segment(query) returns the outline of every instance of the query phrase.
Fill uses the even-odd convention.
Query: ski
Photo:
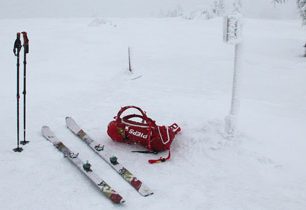
[[[43,136],[55,146],[58,150],[64,154],[64,157],[68,158],[68,160],[78,168],[87,178],[91,180],[94,185],[99,188],[100,191],[109,199],[113,202],[117,204],[120,204],[125,202],[125,200],[103,180],[95,174],[91,167],[91,164],[88,162],[84,163],[79,157],[78,159],[78,153],[73,152],[59,140],[48,126],[43,126],[41,130]]]
[[[125,180],[133,187],[138,191],[140,195],[144,196],[148,196],[153,194],[153,193],[150,188],[147,187],[142,181],[137,179],[132,173],[121,164],[119,163],[117,158],[116,156],[111,154],[112,152],[106,149],[105,146],[97,142],[87,135],[87,133],[82,129],[80,127],[74,120],[74,119],[70,117],[66,117],[66,124],[68,129],[82,140],[97,154],[105,161]]]

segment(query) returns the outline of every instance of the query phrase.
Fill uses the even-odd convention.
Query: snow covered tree
[[[273,3],[284,3],[288,0],[273,0]]]
[[[222,16],[224,14],[225,10],[224,1],[222,0],[214,0],[213,3],[213,13],[218,16]]]
[[[306,0],[297,0],[297,5],[300,15],[302,19],[302,24],[305,25],[306,25]]]
[[[183,13],[183,9],[179,4],[176,8],[172,9],[171,9],[166,12],[161,11],[161,15],[164,17],[179,17],[183,16],[184,12]]]
[[[233,9],[234,7],[233,11],[236,13],[241,13],[242,7],[242,1],[240,0],[235,0],[233,4]]]
[[[300,15],[302,19],[302,24],[305,25],[306,25],[306,0],[297,0],[297,5]],[[275,4],[279,4],[287,2],[289,0],[273,0],[273,1]]]

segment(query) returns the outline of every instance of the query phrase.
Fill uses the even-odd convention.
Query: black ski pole
[[[23,141],[21,141],[21,144],[25,145],[26,144],[30,142],[28,141],[26,141],[26,66],[27,62],[26,58],[26,54],[29,53],[29,40],[27,34],[27,32],[22,32],[23,38],[24,56],[23,64],[24,64],[23,84],[23,119]]]
[[[20,61],[19,57],[21,48],[22,47],[20,38],[20,34],[18,31],[17,36],[17,37],[15,41],[13,50],[14,54],[17,58],[17,147],[13,149],[13,151],[18,152],[22,152],[23,148],[19,146],[20,141],[19,143],[19,101],[20,97],[19,90],[19,71],[20,64],[19,59]]]

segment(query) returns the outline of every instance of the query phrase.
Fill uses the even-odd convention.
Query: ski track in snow
[[[303,49],[305,34],[297,21],[280,21],[249,19],[245,20],[243,68],[241,75],[239,130],[234,138],[224,138],[224,119],[229,110],[233,65],[233,46],[222,43],[222,19],[187,21],[179,18],[156,19],[152,18],[108,19],[100,24],[94,24],[91,18],[67,19],[4,19],[0,20],[0,42],[1,76],[0,81],[2,144],[0,151],[1,176],[0,203],[2,208],[7,210],[74,209],[120,209],[103,197],[80,172],[40,135],[41,126],[48,125],[64,143],[74,151],[80,153],[80,158],[90,161],[95,171],[127,200],[123,208],[132,210],[149,209],[231,209],[306,210],[306,169],[305,165],[306,109],[305,86],[306,66]],[[123,105],[134,105],[142,107],[157,123],[169,125],[176,121],[183,129],[173,143],[171,160],[163,164],[149,165],[146,160],[166,154],[150,155],[137,154],[129,152],[140,147],[112,142],[106,135],[107,124]],[[24,151],[19,154],[12,152],[16,139],[16,86],[16,57],[11,53],[16,31],[27,30],[30,41],[30,52],[28,56],[28,85],[27,100],[29,145],[24,146]],[[65,116],[73,116],[92,137],[114,150],[120,162],[150,187],[156,194],[143,198],[105,163],[65,128]],[[128,72],[127,49],[131,47],[133,73]]]

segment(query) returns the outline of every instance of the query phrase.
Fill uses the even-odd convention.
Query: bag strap
[[[175,135],[182,130],[181,129],[176,123],[174,123],[170,126],[169,127],[171,130],[172,128],[172,132],[173,131]]]
[[[150,118],[145,118],[144,116],[136,114],[131,114],[126,116],[125,116],[121,118],[121,122],[127,125],[132,126],[136,126],[144,128],[147,128],[151,123],[151,126],[155,126],[155,122]],[[139,118],[143,121],[141,122],[140,122],[129,120],[133,118]]]
[[[151,164],[152,164],[164,162],[170,159],[171,157],[170,147],[168,150],[168,156],[166,157],[161,157],[158,159],[153,159],[147,161]],[[174,122],[171,126],[167,127],[166,126],[167,132],[167,139],[168,141],[170,137],[169,136],[169,129],[171,129],[174,133],[175,134],[176,134],[181,131],[181,128],[175,123]],[[163,144],[169,143],[168,142],[164,142],[164,139],[163,139],[159,129],[158,127],[158,131]]]
[[[152,164],[164,162],[170,159],[171,155],[170,148],[168,151],[168,156],[164,158],[165,157],[161,157],[158,159],[151,159],[147,161],[151,164]]]
[[[124,114],[122,113],[129,109],[134,109],[138,110],[141,114],[143,118],[143,119],[147,121],[148,118],[145,113],[141,108],[134,106],[124,106],[126,107],[121,107],[121,108],[118,113],[116,117],[117,122],[118,121],[121,119],[121,115]]]

